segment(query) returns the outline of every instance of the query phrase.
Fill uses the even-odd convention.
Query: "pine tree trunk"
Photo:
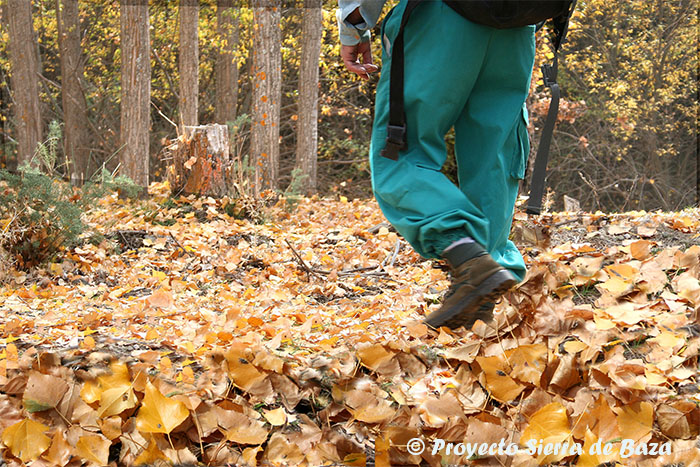
[[[31,0],[7,0],[4,10],[8,16],[9,45],[12,71],[11,86],[15,104],[14,118],[18,145],[18,166],[31,161],[39,144],[42,140],[42,124],[39,101],[39,64],[36,49],[36,40],[32,23]]]
[[[254,184],[256,197],[263,190],[277,188],[279,160],[279,131],[281,88],[281,43],[280,20],[281,0],[253,0],[254,26],[254,38],[252,75],[253,97],[253,113],[251,144],[251,161],[255,169]]]
[[[198,23],[199,7],[198,2],[190,0],[180,0],[179,12],[180,24],[180,31],[179,70],[180,78],[179,107],[181,119],[180,123],[186,126],[196,126],[198,122],[198,80],[199,58],[198,35]]]
[[[149,137],[150,115],[150,80],[151,76],[150,57],[149,16],[147,3],[121,0],[121,11],[121,133],[120,138],[122,174],[131,178],[135,184],[147,190],[149,179]]]
[[[301,39],[301,60],[299,80],[298,124],[297,131],[296,159],[297,177],[301,177],[301,185],[305,194],[313,194],[317,188],[317,163],[318,109],[319,62],[321,49],[322,27],[322,17],[321,0],[306,0],[304,7],[303,20],[303,27]]]
[[[62,103],[64,118],[64,152],[70,163],[70,174],[71,184],[80,185],[92,176],[96,167],[90,164],[90,156],[87,130],[88,126],[87,113],[87,107],[81,83],[83,76],[83,62],[81,58],[81,38],[79,24],[79,15],[78,0],[56,0],[58,35],[60,54]]]
[[[236,54],[239,38],[238,18],[235,11],[231,6],[232,0],[217,0],[217,30],[220,46],[217,57],[216,68],[216,90],[215,119],[217,123],[223,124],[234,121],[237,115],[238,85],[238,61]]]

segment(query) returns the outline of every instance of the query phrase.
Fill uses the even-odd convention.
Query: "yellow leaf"
[[[121,417],[116,415],[104,418],[98,420],[98,424],[100,428],[101,433],[109,440],[114,441],[122,435],[122,425],[123,421]]]
[[[611,409],[606,399],[603,395],[599,395],[592,407],[588,407],[576,420],[574,424],[573,433],[574,437],[583,439],[587,429],[598,439],[601,439],[603,443],[611,441],[620,437],[616,415]]]
[[[640,240],[630,244],[630,253],[633,258],[638,260],[642,260],[647,259],[650,255],[651,247],[653,243],[647,240]]]
[[[98,382],[96,381],[88,381],[84,383],[84,384],[80,392],[81,397],[87,404],[91,404],[100,400],[100,398],[102,391]]]
[[[48,451],[44,454],[43,458],[47,460],[53,465],[61,467],[67,464],[71,457],[72,453],[72,449],[65,439],[64,435],[61,431],[57,430],[54,435],[51,441],[51,445]]]
[[[229,375],[233,383],[245,391],[247,391],[256,384],[267,377],[267,373],[259,370],[255,365],[251,363],[246,359],[246,344],[238,342],[231,342],[229,351],[226,355]]]
[[[144,398],[140,409],[136,419],[136,426],[139,431],[150,433],[163,433],[168,434],[179,425],[187,419],[189,412],[183,403],[163,396],[149,380],[146,385]]]
[[[635,442],[647,442],[653,426],[654,416],[654,412],[653,405],[648,402],[639,402],[637,403],[629,404],[614,408],[613,411],[618,415],[617,420],[622,439],[631,439]]]
[[[655,365],[647,364],[645,367],[645,377],[649,385],[661,385],[666,384],[667,378],[662,374],[662,370],[658,369]]]
[[[185,366],[181,372],[181,374],[183,382],[190,384],[193,384],[195,380],[194,377],[194,373],[191,367],[189,366]]]
[[[81,458],[89,461],[101,466],[104,466],[108,464],[110,441],[103,437],[98,435],[87,435],[80,437],[76,444],[75,454]]]
[[[626,263],[620,264],[615,264],[604,267],[612,277],[618,277],[625,281],[629,282],[632,281],[639,271],[638,269],[631,265]]]
[[[152,276],[158,280],[158,281],[162,281],[167,279],[168,278],[167,274],[161,271],[157,270],[155,270],[154,272],[153,270]]]
[[[564,343],[563,347],[567,353],[571,354],[575,354],[589,347],[588,345],[580,341],[576,340],[572,340]]]
[[[10,450],[13,455],[25,462],[36,460],[50,445],[51,439],[43,434],[50,428],[40,423],[29,419],[25,419],[10,426],[3,431],[2,436],[2,441]]]
[[[597,286],[606,290],[615,296],[620,296],[630,292],[633,290],[633,284],[619,277],[613,276],[609,280]]]
[[[566,408],[558,402],[553,402],[546,405],[533,414],[529,421],[528,425],[522,433],[520,440],[520,445],[526,445],[528,441],[531,441],[545,445],[549,443],[555,444],[564,442],[571,435]],[[536,458],[540,464],[555,462],[568,455],[568,450],[557,454],[546,455],[542,454]]]
[[[686,342],[684,338],[680,337],[673,333],[668,331],[664,331],[656,337],[649,339],[649,342],[655,342],[661,346],[667,348],[672,349],[678,346],[682,345]]]
[[[552,442],[560,442],[566,439],[570,435],[569,424],[566,408],[558,402],[553,402],[541,408],[530,417],[528,425],[523,432],[520,440],[521,444],[525,443],[529,440],[552,440]]]
[[[283,407],[278,407],[280,408],[274,410],[264,411],[263,415],[268,422],[273,426],[281,426],[285,424],[287,420],[287,416],[285,411]]]
[[[135,407],[138,401],[131,386],[121,385],[116,387],[106,389],[102,392],[100,400],[100,406],[97,412],[98,417],[108,417],[120,414],[126,410]]]
[[[358,350],[357,354],[362,364],[368,368],[375,371],[383,364],[387,362],[394,357],[394,353],[387,350],[380,344],[374,344],[362,348]]]
[[[243,464],[248,466],[255,467],[257,464],[257,454],[263,449],[259,446],[255,447],[252,447],[244,449],[241,455],[241,459]]]
[[[611,317],[614,322],[629,325],[633,325],[644,319],[643,313],[635,308],[633,304],[628,302],[623,303],[623,304],[611,306],[605,309],[605,312]]]
[[[525,388],[525,386],[515,381],[507,373],[511,370],[504,360],[503,356],[499,355],[490,357],[476,357],[477,361],[484,372],[486,379],[486,386],[493,398],[501,402],[507,403],[518,397]]]
[[[92,350],[94,349],[96,344],[94,340],[95,339],[88,335],[83,340],[80,344],[80,348],[87,350]]]
[[[618,459],[619,449],[619,445],[612,444],[612,451],[608,454],[603,453],[605,442],[596,437],[594,433],[587,429],[585,433],[584,442],[581,454],[576,464],[577,467],[596,467],[600,465],[607,465],[608,462],[612,462]],[[601,446],[600,450],[597,449],[597,446]]]
[[[597,329],[602,331],[614,328],[616,327],[616,325],[612,320],[601,317],[596,315],[595,317],[594,315],[594,321],[596,328]]]
[[[159,460],[168,460],[167,456],[159,449],[155,440],[152,436],[149,444],[147,449],[143,450],[139,456],[134,460],[134,465],[148,465],[155,464]]]
[[[553,402],[546,405],[532,415],[527,426],[520,437],[520,444],[525,446],[529,442],[536,445],[558,444],[566,441],[572,444],[571,431],[569,428],[569,418],[566,413],[566,408],[558,402]],[[547,455],[543,453],[537,456],[537,461],[540,465],[557,461],[562,459],[568,455],[568,450],[562,450],[558,453]]]
[[[395,410],[387,403],[383,403],[373,406],[361,407],[350,411],[357,420],[367,423],[378,423],[386,420],[394,416]]]
[[[268,431],[262,422],[255,420],[241,413],[231,413],[229,417],[230,428],[225,431],[226,440],[241,444],[254,445],[262,445],[266,440],[268,435]]]
[[[530,383],[536,386],[539,385],[540,378],[544,370],[547,363],[547,347],[542,344],[533,344],[531,345],[523,345],[506,352],[506,357],[512,368],[510,375],[520,381]]]

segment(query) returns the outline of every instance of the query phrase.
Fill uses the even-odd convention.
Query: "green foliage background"
[[[561,65],[560,78],[565,97],[550,162],[549,186],[554,190],[554,207],[560,207],[563,194],[579,199],[584,209],[616,211],[630,209],[679,209],[696,203],[698,129],[698,0],[653,1],[633,0],[579,0]],[[366,83],[347,73],[340,61],[334,10],[337,0],[324,0],[324,27],[321,63],[319,142],[319,181],[321,193],[339,192],[352,196],[371,196],[367,158],[376,76]],[[115,168],[118,147],[120,88],[119,1],[80,2],[83,56],[85,63],[84,89],[88,104],[93,157],[109,169]],[[151,175],[156,181],[164,176],[163,163],[157,158],[164,139],[175,137],[175,128],[163,117],[178,122],[177,93],[178,14],[176,1],[162,1],[150,7],[152,51]],[[281,187],[291,183],[294,160],[301,9],[288,2],[282,11],[283,94],[281,124]],[[46,123],[62,120],[55,0],[33,0],[35,25],[42,67],[41,91],[42,115]],[[200,122],[212,121],[215,102],[214,65],[218,46],[215,1],[200,2]],[[7,26],[0,27],[0,166],[14,168],[13,115],[10,95]],[[250,113],[249,53],[252,42],[252,10],[241,6],[237,11],[240,23],[239,114]],[[534,150],[548,102],[536,69],[529,103]],[[547,58],[547,40],[539,38],[538,63]],[[380,43],[375,30],[374,39],[375,61],[380,62]]]

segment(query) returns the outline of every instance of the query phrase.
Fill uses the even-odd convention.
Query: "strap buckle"
[[[389,124],[387,127],[387,136],[385,142],[386,143],[385,147],[381,152],[382,156],[395,161],[398,160],[398,152],[407,148],[406,139],[406,128],[405,124],[401,125],[393,125]]]
[[[546,87],[552,87],[552,85],[557,83],[557,68],[556,64],[543,64],[541,67],[543,78],[543,82]]]

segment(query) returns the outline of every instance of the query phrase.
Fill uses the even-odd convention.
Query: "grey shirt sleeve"
[[[376,25],[386,0],[339,0],[339,6],[336,15],[338,23],[340,41],[342,45],[355,45],[360,42],[365,42],[370,40],[370,30]],[[364,22],[353,25],[346,21],[347,16],[358,7]]]

